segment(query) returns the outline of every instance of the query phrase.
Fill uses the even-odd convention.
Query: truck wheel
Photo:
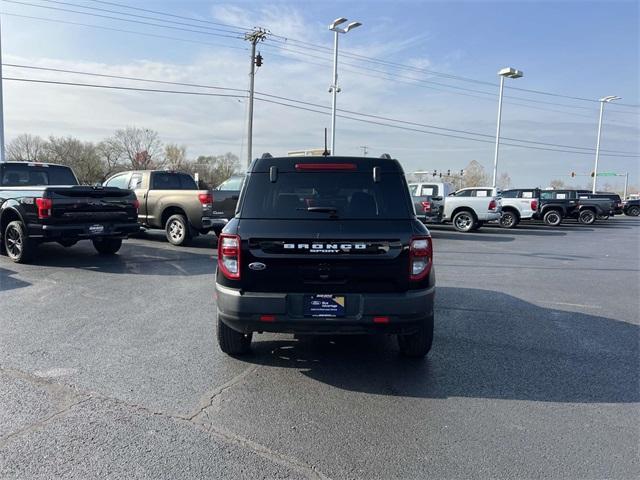
[[[16,263],[27,263],[34,255],[36,246],[32,240],[28,238],[26,229],[21,221],[12,221],[7,226],[4,233],[4,247],[7,254],[12,261]]]
[[[475,217],[471,211],[467,210],[462,210],[454,215],[452,223],[455,229],[460,232],[469,232],[474,230],[477,226],[477,221]]]
[[[186,217],[180,214],[170,216],[165,226],[166,236],[170,243],[177,246],[184,246],[188,244],[192,237],[191,230]]]
[[[596,214],[591,210],[587,209],[580,211],[579,217],[578,219],[580,223],[586,225],[590,225],[594,223],[596,219]]]
[[[633,207],[628,208],[626,214],[629,216],[640,216],[640,207],[636,206],[631,206]]]
[[[399,334],[397,336],[400,352],[403,356],[415,358],[421,358],[427,355],[431,348],[433,339],[434,321],[433,315],[426,319],[417,332],[405,335]]]
[[[244,334],[233,329],[228,326],[218,318],[217,323],[217,338],[220,349],[225,353],[229,355],[242,355],[249,352],[252,338],[252,334]]]
[[[96,239],[92,240],[93,245],[96,250],[101,254],[106,255],[112,255],[118,252],[122,245],[122,239],[108,238],[102,239]]]
[[[503,212],[501,217],[499,223],[502,228],[510,229],[515,227],[519,224],[518,216],[514,212],[508,211]]]
[[[544,215],[543,219],[545,224],[549,226],[559,226],[562,221],[562,217],[559,211],[555,210],[548,210]]]

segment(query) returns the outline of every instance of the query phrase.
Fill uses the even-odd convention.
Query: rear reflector
[[[373,318],[373,322],[379,324],[384,324],[389,323],[390,320],[388,316],[377,316]]]
[[[296,164],[295,167],[296,170],[309,171],[325,171],[329,170],[336,171],[352,171],[357,170],[357,165],[352,163],[306,163],[302,164]]]
[[[275,315],[261,315],[260,317],[260,321],[267,322],[274,322],[276,319]]]

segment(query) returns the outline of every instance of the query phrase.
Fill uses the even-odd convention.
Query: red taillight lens
[[[341,171],[350,171],[357,170],[357,165],[352,163],[305,163],[301,164],[295,164],[295,170],[318,171],[324,171],[328,170]]]
[[[134,208],[135,208],[137,212],[138,210],[140,205],[139,200],[135,199],[132,203]]]
[[[53,204],[52,199],[46,198],[36,198],[35,200],[37,208],[38,214],[38,219],[45,219],[51,217],[52,213],[52,208]]]
[[[496,200],[491,200],[489,204],[488,210],[495,210],[497,208],[497,204]]]
[[[412,239],[410,246],[410,280],[415,281],[420,280],[426,277],[429,273],[431,269],[433,257],[432,241],[430,237],[420,237]]]
[[[538,201],[536,200],[532,200],[531,203],[531,210],[533,211],[537,211],[538,207]]]
[[[423,212],[427,213],[431,212],[431,202],[427,201],[422,201],[421,203],[423,210]]]
[[[202,193],[198,195],[198,197],[200,202],[203,206],[207,205],[207,206],[212,204],[213,202],[213,195],[210,193],[206,193],[202,194]]]
[[[236,235],[221,234],[218,240],[218,266],[225,277],[234,280],[240,279],[241,240],[240,237]]]

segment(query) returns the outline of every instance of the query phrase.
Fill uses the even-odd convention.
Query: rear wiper
[[[333,216],[337,216],[338,209],[335,207],[328,206],[324,207],[320,206],[310,206],[312,207],[300,208],[296,209],[299,210],[305,210],[309,212],[330,213],[332,217]]]

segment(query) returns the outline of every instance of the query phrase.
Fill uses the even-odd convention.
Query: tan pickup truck
[[[134,191],[140,203],[138,216],[139,222],[146,229],[164,229],[169,242],[175,245],[186,245],[193,237],[219,228],[224,225],[223,221],[213,218],[212,211],[213,198],[211,192],[206,190],[199,190],[195,181],[189,174],[175,171],[155,170],[121,172],[109,178],[104,185],[129,189]]]

